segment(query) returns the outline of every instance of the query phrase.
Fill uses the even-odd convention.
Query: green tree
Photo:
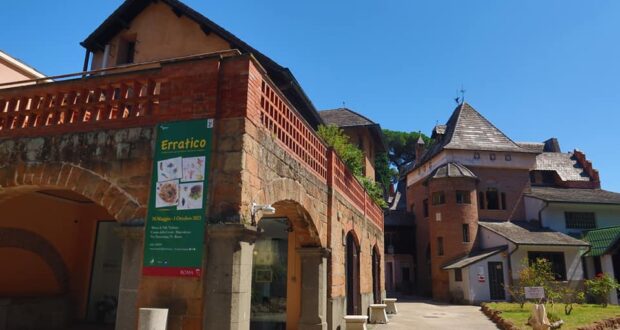
[[[395,168],[391,167],[386,153],[380,153],[375,156],[375,179],[381,186],[383,193],[384,198],[387,197],[389,190],[390,185],[394,182],[394,178],[398,176],[398,173]]]
[[[403,168],[406,165],[415,160],[416,148],[418,139],[421,135],[426,146],[430,145],[431,139],[427,136],[418,132],[412,132],[394,131],[387,129],[382,129],[387,146],[387,154],[390,164],[397,168],[399,173]]]

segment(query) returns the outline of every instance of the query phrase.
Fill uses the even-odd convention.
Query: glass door
[[[263,218],[258,225],[261,235],[255,244],[253,259],[252,276],[251,317],[250,329],[255,330],[286,330],[287,306],[287,288],[288,244],[289,226],[287,218]]]

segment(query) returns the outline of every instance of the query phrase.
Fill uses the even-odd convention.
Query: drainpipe
[[[539,227],[543,227],[542,224],[542,212],[549,206],[549,202],[546,202],[545,200],[545,204],[538,212]]]

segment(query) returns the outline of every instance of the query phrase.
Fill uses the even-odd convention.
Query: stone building
[[[539,171],[543,166],[540,161],[545,144],[519,143],[513,141],[468,104],[463,102],[455,110],[445,125],[437,125],[432,132],[433,143],[421,154],[416,164],[407,174],[407,208],[414,213],[416,221],[417,292],[441,300],[476,302],[488,300],[504,300],[508,298],[505,286],[516,281],[524,259],[532,260],[541,257],[551,260],[558,279],[575,283],[583,279],[581,256],[588,251],[589,244],[543,225],[530,217],[531,211],[524,200],[538,191],[533,186],[542,175]],[[547,146],[555,141],[549,140]]]
[[[115,329],[136,329],[139,307],[168,308],[168,329],[342,329],[344,314],[367,314],[368,305],[384,296],[383,259],[383,214],[333,150],[326,147],[314,130],[324,122],[290,71],[192,9],[175,0],[127,0],[81,43],[86,50],[84,72],[35,85],[9,86],[0,92],[0,262],[13,268],[0,276],[0,329],[79,329],[82,323],[114,324]],[[180,136],[206,134],[204,140],[163,140],[169,130]],[[178,257],[161,259],[144,257],[170,248]],[[183,156],[184,148],[197,148],[204,141],[203,156]],[[187,255],[198,256],[198,264],[191,267],[177,267]],[[168,218],[152,216],[159,209],[176,215]],[[178,239],[183,246],[168,248],[165,240]],[[176,147],[175,158],[156,158]],[[189,209],[199,210],[196,218],[182,216]],[[183,125],[205,125],[200,129],[182,130]],[[191,243],[181,237],[198,233]],[[202,169],[202,175],[195,174],[189,165]],[[159,176],[173,177],[160,182]]]

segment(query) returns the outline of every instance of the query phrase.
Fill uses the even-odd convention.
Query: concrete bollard
[[[370,304],[369,309],[370,307],[370,314],[369,323],[375,324],[379,323],[380,324],[387,324],[389,321],[387,317],[386,310],[387,305],[385,304]]]
[[[383,303],[387,305],[386,312],[388,314],[397,314],[398,312],[395,304],[397,300],[396,298],[385,298],[384,300],[383,298]]]
[[[166,330],[167,326],[168,309],[156,308],[140,308],[139,313],[139,321],[138,330]]]
[[[364,315],[346,315],[344,317],[346,325],[346,330],[367,330],[366,323],[368,319],[368,316]]]

